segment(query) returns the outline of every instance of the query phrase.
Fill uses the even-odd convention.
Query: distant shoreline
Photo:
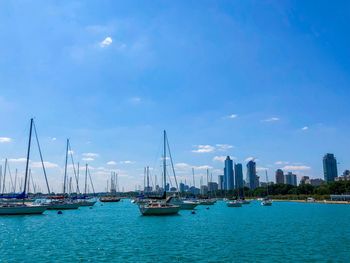
[[[324,201],[317,200],[310,202],[311,201],[301,200],[285,200],[277,199],[273,199],[274,202],[291,202],[306,203],[310,203],[327,204],[335,204],[350,205],[350,202],[346,201],[338,201],[322,200]]]

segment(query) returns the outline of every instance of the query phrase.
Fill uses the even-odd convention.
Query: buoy
[[[89,209],[92,209],[92,207],[89,207]]]
[[[57,214],[63,214],[62,211],[58,211]]]
[[[196,214],[196,212],[195,211],[191,211],[191,214]]]
[[[205,208],[208,210],[209,210],[209,207]]]

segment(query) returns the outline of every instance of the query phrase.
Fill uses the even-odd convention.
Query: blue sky
[[[197,184],[208,166],[216,179],[223,167],[222,158],[227,155],[235,157],[237,162],[245,162],[248,157],[256,158],[260,173],[266,167],[272,180],[276,168],[295,172],[300,176],[322,177],[322,156],[328,152],[334,153],[338,159],[340,172],[350,167],[349,146],[349,97],[350,46],[349,17],[350,5],[348,1],[338,1],[332,5],[325,1],[100,1],[1,1],[0,7],[0,159],[9,158],[12,172],[17,167],[22,174],[30,118],[35,117],[52,188],[57,191],[61,188],[64,162],[65,138],[70,138],[76,161],[89,162],[97,190],[103,190],[111,170],[119,171],[121,187],[130,190],[143,183],[143,168],[146,164],[154,168],[153,173],[158,175],[162,129],[167,130],[178,175],[182,181],[191,178],[191,167],[195,167]],[[43,177],[37,163],[38,155],[35,147],[32,162],[35,181],[43,187]]]

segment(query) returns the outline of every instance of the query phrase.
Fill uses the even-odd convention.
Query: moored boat
[[[163,142],[164,150],[162,158],[163,156],[163,177],[164,191],[162,197],[159,198],[159,200],[147,202],[149,203],[139,204],[139,209],[142,215],[147,216],[152,215],[156,216],[165,215],[174,215],[178,213],[180,209],[180,205],[174,205],[170,203],[172,196],[167,199],[166,198],[166,180],[167,170],[166,172],[167,149],[166,147],[168,144],[166,132],[164,129],[163,136]]]
[[[261,203],[262,206],[272,206],[272,200],[268,198],[267,198],[263,199],[263,201]]]
[[[42,205],[20,204],[12,203],[7,203],[5,204],[0,204],[0,215],[26,215],[41,214],[48,208]]]
[[[200,199],[199,201],[198,199],[199,205],[213,205],[217,202],[216,201],[215,199]]]
[[[231,200],[233,201],[227,201],[226,203],[228,207],[242,207],[242,203],[240,201],[236,200]]]
[[[122,199],[121,198],[114,196],[105,196],[100,198],[100,202],[118,202]]]
[[[192,210],[200,204],[196,201],[187,200],[174,197],[168,202],[171,204],[175,205],[180,206],[180,210]]]

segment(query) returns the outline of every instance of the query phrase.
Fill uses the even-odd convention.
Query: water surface
[[[193,214],[189,211],[181,211],[179,216],[151,217],[142,217],[136,205],[127,200],[117,203],[96,204],[92,209],[84,207],[74,211],[64,211],[62,216],[53,211],[47,211],[44,215],[34,216],[0,216],[0,262],[350,262],[350,205],[333,205],[279,202],[275,202],[272,207],[262,207],[258,202],[239,208],[228,208],[223,201],[207,209],[202,206]]]

